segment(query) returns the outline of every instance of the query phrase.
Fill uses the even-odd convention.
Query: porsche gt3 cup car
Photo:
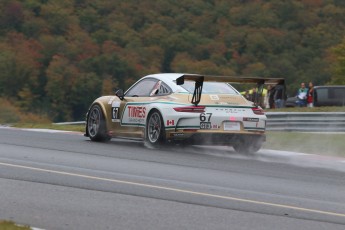
[[[146,76],[140,79],[124,93],[123,90],[118,90],[115,95],[100,97],[93,102],[88,111],[86,119],[86,135],[93,141],[106,141],[114,137],[145,140],[149,144],[154,146],[169,142],[181,142],[189,144],[206,145],[225,145],[232,146],[238,152],[255,152],[259,150],[265,140],[265,133],[266,117],[263,110],[257,105],[259,97],[255,104],[245,99],[230,83],[256,83],[258,88],[262,92],[264,84],[276,84],[284,79],[270,78],[235,77],[206,76],[194,74],[183,74],[171,73],[169,74],[155,74]]]

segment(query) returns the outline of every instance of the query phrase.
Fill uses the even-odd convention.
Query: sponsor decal
[[[174,120],[167,120],[167,126],[174,126]]]
[[[215,102],[215,104],[224,105],[231,105],[236,106],[234,105],[239,105],[239,103],[233,102]]]
[[[128,108],[128,117],[131,118],[145,118],[146,114],[146,107],[140,106],[130,106],[126,107]]]
[[[145,121],[146,113],[146,107],[142,106],[127,106],[127,110],[126,115],[128,118],[128,122],[133,123],[143,123]]]
[[[219,111],[227,113],[241,113],[246,111],[245,109],[235,108],[216,108],[216,111]]]
[[[108,104],[112,104],[113,100],[115,100],[116,97],[110,97],[108,103]]]
[[[258,122],[259,120],[259,118],[244,117],[243,117],[243,121],[254,122]]]
[[[218,95],[210,95],[210,99],[213,100],[219,100],[219,99]]]
[[[219,129],[221,127],[219,125],[215,124],[213,124],[212,127],[212,129]]]
[[[184,133],[175,133],[171,134],[171,136],[175,137],[184,136]]]
[[[112,107],[120,107],[120,102],[119,101],[115,101],[111,103],[112,105]]]

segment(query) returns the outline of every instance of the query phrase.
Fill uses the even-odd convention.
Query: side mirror
[[[122,89],[118,89],[115,93],[116,96],[119,97],[120,100],[123,100],[124,98],[124,93]]]

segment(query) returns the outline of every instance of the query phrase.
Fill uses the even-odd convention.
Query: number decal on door
[[[120,117],[119,119],[119,107],[112,107],[112,121],[114,122],[119,121]]]

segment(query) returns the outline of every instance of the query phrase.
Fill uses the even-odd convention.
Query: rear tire
[[[89,137],[92,141],[103,142],[108,141],[112,138],[107,134],[106,125],[106,124],[103,112],[99,105],[95,104],[91,108],[88,114],[87,123],[87,133]]]
[[[263,142],[262,138],[261,137],[259,138],[246,138],[239,140],[236,144],[232,145],[236,152],[244,154],[251,154],[255,153],[261,149]]]
[[[157,110],[153,110],[153,111],[149,113],[146,124],[145,135],[145,139],[146,143],[152,146],[156,147],[166,142],[165,133],[165,128],[161,114]]]

